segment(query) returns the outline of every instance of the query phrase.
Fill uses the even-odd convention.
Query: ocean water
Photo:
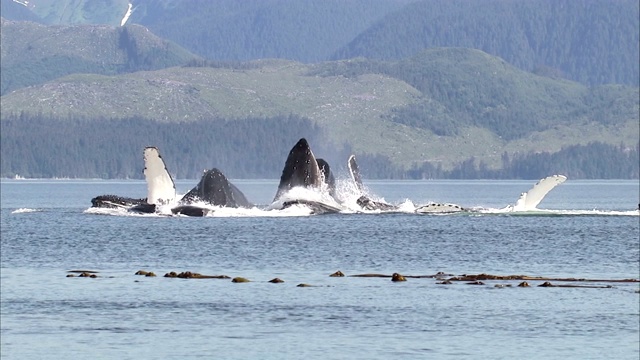
[[[144,198],[146,189],[143,181],[61,180],[1,180],[0,355],[8,359],[526,359],[638,359],[640,355],[640,283],[606,281],[640,278],[640,217],[637,209],[640,198],[638,181],[569,181],[551,191],[533,213],[412,214],[411,207],[433,201],[500,210],[533,185],[533,181],[367,181],[370,195],[403,206],[399,213],[352,213],[309,215],[305,211],[221,210],[205,218],[130,214],[120,211],[96,211],[89,208],[91,198],[105,193]],[[434,278],[408,278],[406,282],[393,282],[387,277],[350,277],[370,273],[389,275],[396,272],[404,275],[465,274],[523,275],[596,280],[591,282],[550,280],[554,285],[575,285],[580,287],[539,287],[543,280],[529,280],[530,288],[517,287],[521,280],[485,280],[483,285],[471,285],[461,280],[445,286]],[[255,204],[270,204],[278,184],[275,180],[233,181]],[[162,277],[169,271],[246,277],[252,282],[235,284],[229,279],[179,279]],[[70,270],[97,270],[97,278],[66,277]],[[197,181],[178,181],[178,191],[185,194]],[[155,271],[157,278],[134,275],[137,270]],[[347,277],[329,277],[340,269]],[[277,276],[285,283],[268,283]]]

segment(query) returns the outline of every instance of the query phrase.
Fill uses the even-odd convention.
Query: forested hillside
[[[13,90],[32,85],[41,84],[68,74],[87,73],[110,75],[143,70],[153,70],[184,64],[197,57],[173,43],[159,38],[138,25],[117,28],[106,26],[85,25],[67,26],[47,26],[31,22],[23,22],[11,21],[0,18],[2,44],[0,70],[1,77],[0,94],[4,94]]]
[[[474,48],[502,58],[509,63],[525,70],[553,77],[562,77],[590,85],[615,83],[638,86],[640,79],[638,62],[640,49],[640,3],[636,0],[601,1],[597,0],[562,1],[554,0],[511,1],[499,0],[448,0],[422,0],[407,5],[399,11],[390,14],[334,54],[332,59],[363,57],[386,60],[406,58],[426,48],[441,47],[457,47]]]
[[[314,66],[311,74],[322,76],[342,76],[354,78],[367,73],[382,73],[404,81],[420,91],[423,95],[420,99],[405,106],[397,107],[386,117],[390,120],[416,128],[426,129],[440,136],[458,136],[467,127],[483,127],[505,140],[516,140],[554,127],[574,125],[578,122],[591,121],[604,126],[619,126],[632,119],[638,119],[640,102],[638,89],[619,85],[586,87],[574,82],[540,76],[518,70],[501,59],[476,50],[464,48],[433,48],[397,62],[380,62],[366,60],[329,62]]]
[[[289,150],[300,137],[307,137],[317,157],[326,159],[337,178],[346,178],[346,160],[353,152],[348,144],[337,144],[330,141],[322,129],[306,119],[295,117],[250,118],[238,120],[199,121],[188,125],[163,123],[141,119],[101,119],[97,121],[24,116],[10,116],[3,120],[0,165],[2,177],[22,176],[40,178],[64,177],[79,178],[143,178],[142,149],[146,146],[158,146],[169,169],[174,178],[198,179],[205,169],[216,167],[232,178],[264,178],[275,179],[279,177]],[[569,146],[558,152],[519,153],[512,156],[502,153],[503,168],[493,169],[473,156],[447,170],[437,163],[424,162],[406,170],[379,154],[358,153],[358,159],[364,178],[419,179],[449,178],[453,179],[502,178],[538,179],[556,173],[564,174],[573,179],[621,179],[638,178],[639,144],[632,147],[594,142],[584,145]]]
[[[2,0],[0,110],[1,176],[54,177],[141,177],[141,151],[145,145],[159,146],[166,159],[177,158],[171,169],[178,178],[197,178],[204,168],[218,167],[233,178],[278,177],[288,150],[301,136],[309,139],[315,152],[340,170],[349,154],[355,153],[367,178],[540,178],[551,173],[563,173],[573,178],[638,178],[638,140],[640,136],[639,37],[639,2],[627,0],[604,2],[593,0],[560,1],[386,0],[323,1],[305,0],[188,1],[168,0],[133,0],[133,13],[125,27],[117,26],[129,5],[124,0],[32,0],[25,6]]]
[[[638,142],[640,102],[639,89],[617,85],[587,87],[574,82],[548,78],[521,71],[500,59],[477,50],[455,48],[451,49],[431,49],[399,62],[384,62],[365,60],[336,61],[313,65],[277,60],[230,64],[196,62],[188,66],[114,76],[73,75],[42,85],[18,90],[2,97],[2,123],[10,117],[75,118],[90,122],[102,122],[106,119],[149,119],[148,125],[168,123],[181,128],[184,133],[216,132],[221,120],[230,121],[252,118],[281,118],[291,116],[308,119],[327,136],[324,142],[349,147],[353,152],[380,159],[377,169],[387,160],[392,166],[385,173],[400,174],[412,167],[428,163],[440,167],[442,175],[472,157],[492,171],[503,166],[502,154],[557,152],[564,148],[596,142],[633,148]],[[113,139],[114,149],[124,149],[119,136]],[[142,136],[152,130],[137,128]],[[233,140],[247,145],[245,137]],[[211,127],[196,124],[209,122]],[[314,135],[301,133],[300,138]],[[9,135],[3,130],[2,139]]]

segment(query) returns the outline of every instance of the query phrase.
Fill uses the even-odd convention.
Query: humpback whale
[[[519,212],[536,210],[537,206],[552,189],[566,181],[567,177],[563,175],[552,175],[539,180],[531,189],[526,192],[521,194],[515,204],[507,206],[499,211],[503,212]],[[477,210],[465,208],[458,205],[445,203],[431,203],[426,205],[418,207],[415,211],[418,213],[444,213],[467,212],[479,211]]]
[[[448,203],[432,203],[434,202],[421,206],[417,207],[414,211],[418,213],[441,214],[447,214],[461,212],[466,212],[470,210],[459,205]]]
[[[100,195],[95,197],[91,199],[92,207],[109,208],[124,208],[128,209],[132,207],[137,205],[146,204],[146,198],[134,198],[118,196],[118,195],[109,194],[107,195]]]
[[[170,204],[176,200],[176,190],[174,182],[157,147],[146,147],[143,152],[145,166],[143,171],[147,185],[147,198],[132,198],[113,195],[100,195],[91,200],[93,207],[116,208],[123,208],[133,212],[150,213],[156,212],[158,206]],[[205,171],[199,183],[178,201],[178,206],[171,208],[171,213],[193,216],[204,216],[212,210],[201,204],[228,207],[248,207],[252,206],[244,195],[235,185],[231,184],[220,170],[215,169]]]
[[[351,177],[355,184],[357,189],[361,195],[356,201],[358,205],[362,208],[366,210],[381,210],[386,211],[397,210],[397,206],[383,202],[370,199],[365,193],[365,189],[360,175],[359,168],[355,159],[355,155],[351,155],[348,160],[348,167]]]
[[[278,208],[283,209],[295,205],[303,205],[311,208],[312,212],[316,214],[341,211],[336,206],[319,201],[307,199],[283,199],[285,194],[295,187],[300,187],[321,190],[326,189],[332,197],[335,193],[335,178],[331,172],[329,164],[324,159],[316,159],[306,139],[302,137],[293,147],[290,151],[286,160],[275,197],[270,208]]]
[[[166,204],[175,198],[175,185],[171,176],[168,172],[165,163],[161,156],[157,147],[144,147],[143,154],[145,165],[143,172],[146,180],[148,193],[146,198],[137,198],[123,197],[115,195],[102,195],[92,198],[91,201],[93,207],[114,208],[123,208],[131,211],[149,213],[153,213],[156,209],[156,205]]]
[[[281,177],[277,192],[274,198],[274,201],[278,200],[284,193],[298,186],[320,188],[323,181],[320,168],[312,151],[306,139],[302,137],[290,151],[286,160]]]
[[[217,168],[215,168],[205,171],[199,183],[186,194],[182,198],[179,205],[171,209],[173,214],[179,214],[191,216],[206,216],[211,210],[196,203],[201,202],[210,205],[235,208],[242,207],[249,208],[253,206],[239,189],[229,181],[223,173]]]

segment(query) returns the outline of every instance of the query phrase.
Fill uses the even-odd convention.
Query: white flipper
[[[526,211],[535,210],[537,206],[552,189],[566,181],[567,177],[563,175],[553,175],[542,179],[535,184],[528,192],[521,194],[515,205],[507,207],[512,211]]]
[[[165,204],[170,202],[175,198],[176,194],[175,185],[173,180],[167,169],[165,164],[156,147],[146,147],[144,150],[144,159],[145,165],[144,172],[148,188],[147,203],[159,205]]]

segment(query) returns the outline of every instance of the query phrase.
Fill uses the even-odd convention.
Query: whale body
[[[168,203],[174,199],[176,195],[174,181],[169,173],[157,147],[145,147],[143,151],[143,157],[145,166],[143,171],[147,185],[147,198],[136,198],[124,197],[116,195],[102,195],[92,198],[91,201],[93,207],[112,208],[123,208],[130,211],[146,213],[152,213],[156,211],[156,206]]]
[[[92,207],[115,208],[122,208],[132,212],[153,213],[157,211],[158,206],[174,203],[176,199],[176,191],[175,184],[157,147],[145,147],[143,152],[144,164],[144,173],[147,186],[147,198],[133,198],[114,195],[101,195],[91,199]],[[198,184],[180,199],[177,206],[171,208],[171,213],[192,216],[203,216],[213,211],[207,205],[227,207],[248,207],[252,206],[245,196],[236,186],[232,184],[220,170],[215,168],[205,171]]]
[[[200,204],[225,207],[238,208],[240,207],[249,208],[253,206],[247,199],[245,195],[234,185],[233,185],[219,169],[214,168],[209,170],[205,171],[199,183],[186,194],[182,198],[179,205],[171,209],[173,214],[179,214],[191,216],[206,216],[212,210]]]
[[[284,198],[293,188],[300,187],[319,191],[327,190],[330,198],[335,194],[335,178],[331,172],[329,164],[325,160],[316,158],[311,149],[309,144],[305,138],[301,138],[293,147],[288,154],[282,173],[276,194],[272,204],[269,208],[276,209],[283,209],[295,205],[301,205],[309,207],[314,214],[337,212],[341,210],[338,207],[325,202],[312,199],[302,198]]]
[[[501,212],[523,212],[536,210],[538,205],[551,190],[566,181],[567,177],[563,175],[551,175],[540,180],[529,190],[521,194],[515,204],[506,206],[505,208],[498,210]],[[414,210],[418,213],[429,214],[454,213],[459,212],[476,212],[480,210],[476,209],[469,209],[455,204],[443,203],[430,203],[419,207]]]

